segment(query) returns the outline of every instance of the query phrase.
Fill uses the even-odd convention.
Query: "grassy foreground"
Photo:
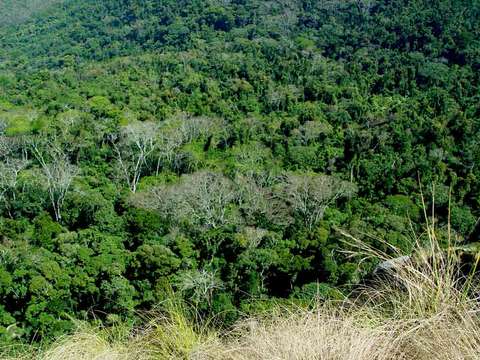
[[[266,316],[244,320],[228,333],[219,333],[189,321],[182,306],[172,305],[168,314],[149,321],[145,328],[132,331],[121,326],[107,329],[97,329],[80,326],[78,332],[59,340],[47,349],[20,351],[3,359],[80,360],[174,359],[251,360],[292,359],[338,359],[365,360],[378,359],[478,359],[480,355],[480,319],[478,315],[480,308],[475,295],[474,276],[462,275],[457,254],[440,250],[433,227],[428,226],[425,239],[408,261],[398,264],[394,262],[394,270],[374,285],[365,286],[355,298],[339,303],[320,303],[312,309],[290,308],[280,308]],[[358,255],[375,256],[385,261],[392,258],[350,237],[349,241],[358,244]]]

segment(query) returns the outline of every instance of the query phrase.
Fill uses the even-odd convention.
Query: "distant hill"
[[[478,0],[454,1],[373,1],[359,0],[337,1],[282,0],[268,1],[248,0],[238,1],[161,0],[103,0],[99,1],[29,0],[20,1],[4,0],[0,2],[0,12],[4,25],[0,30],[0,62],[27,63],[29,67],[57,67],[63,65],[63,56],[73,56],[77,61],[102,59],[128,55],[146,50],[174,49],[179,50],[192,48],[198,39],[205,41],[217,40],[215,33],[226,43],[242,36],[252,39],[270,39],[287,44],[304,47],[314,46],[322,50],[324,56],[336,58],[347,58],[360,49],[377,52],[386,50],[403,53],[419,53],[436,61],[479,66],[480,32],[478,24],[480,13]]]

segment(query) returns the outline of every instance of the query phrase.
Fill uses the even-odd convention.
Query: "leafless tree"
[[[171,166],[176,159],[178,160],[177,154],[182,146],[202,137],[207,137],[214,134],[222,134],[223,127],[221,119],[205,117],[193,117],[184,113],[180,114],[167,120],[160,126],[158,131],[157,146],[158,147],[157,156],[156,174],[158,175],[161,165]]]
[[[283,32],[283,34],[287,35],[291,33],[294,29],[298,22],[298,16],[300,12],[300,2],[296,1],[288,0],[277,0],[278,5],[281,9],[280,14],[277,18],[278,23]]]
[[[366,16],[370,15],[371,10],[374,5],[374,0],[354,0],[357,7],[362,15]]]
[[[209,304],[211,304],[211,300],[215,291],[223,287],[221,280],[217,276],[215,272],[203,269],[201,270],[193,271],[185,273],[180,278],[180,290],[184,292],[192,292],[192,299],[197,303],[205,301]]]
[[[302,96],[302,90],[295,85],[271,85],[267,91],[266,98],[267,103],[272,109],[276,110],[280,110],[284,108],[291,102],[297,102]]]
[[[61,221],[62,218],[61,213],[65,198],[71,186],[72,181],[78,175],[78,170],[76,166],[72,165],[63,151],[58,147],[52,144],[46,146],[42,146],[37,142],[33,141],[31,144],[33,153],[36,159],[39,163],[43,174],[45,183],[54,212],[56,221]]]
[[[151,122],[135,122],[124,127],[121,131],[119,139],[113,139],[112,143],[116,156],[120,172],[132,192],[135,193],[139,182],[144,171],[147,161],[154,151],[157,145],[158,125]]]
[[[166,165],[170,165],[174,160],[176,152],[178,151],[183,144],[184,140],[182,134],[176,129],[162,129],[159,131],[157,143],[158,145],[158,150],[156,170],[156,175],[158,176],[162,164]]]
[[[286,101],[286,97],[284,93],[277,87],[276,87],[271,86],[268,90],[267,94],[266,95],[266,101],[271,108],[275,110],[279,110]]]
[[[233,183],[222,175],[218,173],[203,171],[185,177],[183,181],[183,190],[185,194],[180,209],[183,209],[184,217],[194,219],[194,221],[207,227],[215,228],[225,224],[231,219],[227,219],[227,212],[230,204],[234,201],[236,196]]]
[[[317,121],[308,121],[301,126],[293,131],[292,132],[292,137],[294,137],[296,141],[302,145],[308,145],[313,142],[318,140],[319,136],[323,134],[328,134],[332,132],[332,128],[331,125],[325,122]]]
[[[283,200],[273,194],[273,187],[277,180],[270,172],[258,172],[250,171],[243,174],[237,174],[235,181],[236,190],[238,194],[237,199],[240,210],[247,223],[254,224],[259,217],[278,225],[287,225],[291,220],[288,211]]]
[[[0,159],[8,159],[14,157],[19,157],[16,155],[20,155],[24,159],[28,158],[27,157],[24,144],[25,140],[25,136],[8,136],[5,132],[7,128],[7,122],[0,120]]]
[[[240,168],[248,170],[252,170],[263,169],[268,162],[273,160],[271,149],[259,142],[250,142],[250,143],[238,146],[233,149],[233,154],[235,158],[236,165]]]
[[[3,202],[5,207],[11,217],[11,202],[16,200],[17,192],[18,178],[21,171],[28,165],[28,161],[23,159],[13,159],[7,158],[4,162],[0,162],[0,198]]]
[[[184,142],[188,143],[203,136],[207,136],[212,133],[213,133],[218,129],[219,119],[206,117],[197,117],[185,116],[182,122],[180,129],[183,135]]]
[[[349,182],[343,181],[334,177],[325,175],[304,175],[286,174],[282,193],[284,199],[288,202],[294,213],[301,217],[308,229],[312,230],[317,223],[321,220],[324,214],[325,210],[339,198],[351,196],[356,190],[355,185]]]
[[[219,118],[200,116],[192,116],[189,114],[182,112],[166,120],[161,127],[163,131],[170,129],[174,129],[179,132],[184,143],[188,143],[203,136],[207,136],[220,130],[221,130],[223,124],[223,120]]]
[[[137,202],[144,206],[156,209],[165,216],[181,221],[186,221],[209,228],[215,228],[238,220],[233,216],[229,216],[230,205],[234,203],[236,196],[235,190],[232,182],[221,174],[207,171],[203,171],[188,175],[184,175],[178,184],[161,186],[151,189],[146,196],[142,196]]]
[[[268,230],[260,228],[249,226],[247,226],[243,228],[241,233],[241,237],[245,243],[246,248],[250,249],[254,249],[258,247],[263,239],[268,233]]]
[[[75,110],[71,110],[66,107],[64,112],[58,115],[55,120],[55,142],[61,145],[65,152],[72,154],[73,153],[77,153],[82,148],[84,148],[90,144],[84,140],[82,135],[79,130],[80,129],[86,126],[85,121],[82,117],[82,112]],[[97,131],[100,129],[92,129],[92,130],[96,137],[104,136],[102,131]]]

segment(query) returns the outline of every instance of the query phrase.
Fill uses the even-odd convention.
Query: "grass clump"
[[[194,321],[184,305],[174,301],[168,302],[161,314],[150,318],[142,329],[130,331],[121,328],[105,329],[79,328],[78,332],[62,339],[48,349],[32,354],[15,356],[9,359],[71,360],[124,359],[129,360],[182,359],[229,360],[383,360],[391,359],[420,360],[445,360],[478,359],[480,352],[480,308],[476,294],[476,259],[466,272],[448,230],[447,247],[441,247],[433,221],[427,220],[425,233],[415,238],[416,245],[412,255],[406,256],[389,245],[392,255],[379,251],[350,235],[344,233],[355,256],[372,257],[389,264],[388,270],[347,300],[319,303],[311,309],[288,307],[280,308],[268,315],[245,319],[228,332],[215,332],[201,321]],[[401,255],[403,260],[397,261]]]

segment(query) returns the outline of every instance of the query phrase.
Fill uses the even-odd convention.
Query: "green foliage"
[[[104,0],[96,1],[64,1],[60,7],[51,1],[0,1],[0,157],[0,339],[5,342],[47,340],[72,328],[73,319],[108,321],[114,319],[134,321],[140,311],[151,310],[171,295],[168,289],[197,306],[202,315],[215,316],[230,324],[244,311],[256,311],[282,301],[307,301],[313,297],[336,299],[342,296],[337,287],[348,290],[374,265],[369,262],[356,263],[344,253],[349,247],[337,230],[342,228],[385,252],[390,250],[379,238],[407,252],[413,246],[412,230],[417,231],[422,221],[421,193],[425,196],[427,208],[435,210],[437,228],[446,227],[449,217],[456,239],[476,240],[480,203],[479,82],[480,66],[480,6],[477,0],[351,1],[262,1],[134,0],[124,1]]]

